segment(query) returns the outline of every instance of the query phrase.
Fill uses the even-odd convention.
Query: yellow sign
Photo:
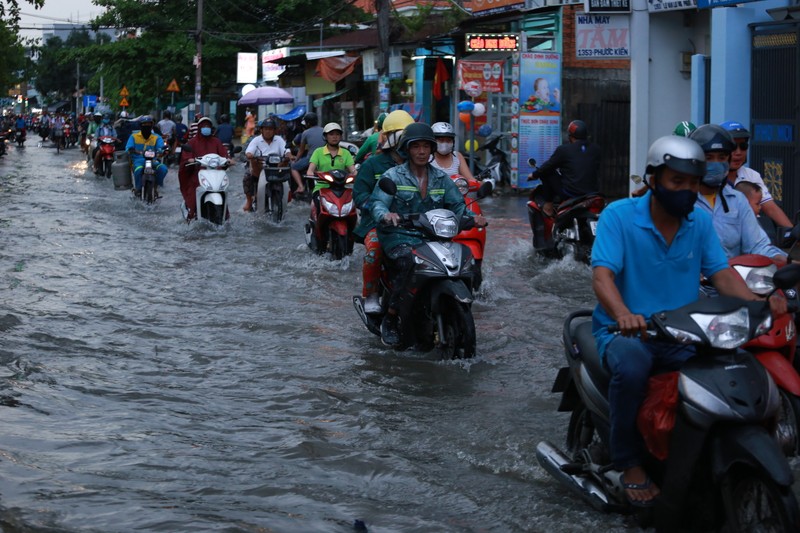
[[[128,107],[129,105],[127,98],[123,97],[121,100],[120,105],[122,107]]]
[[[176,81],[176,79],[173,79],[166,89],[167,92],[180,92],[180,89]]]
[[[125,97],[129,96],[129,93],[126,87],[126,86],[123,85],[123,87],[119,93],[120,96],[124,98]]]

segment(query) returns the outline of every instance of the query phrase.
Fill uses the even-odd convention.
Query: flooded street
[[[242,212],[241,167],[230,170],[231,221],[222,229],[182,222],[176,170],[170,169],[159,205],[149,210],[89,171],[85,159],[75,147],[59,154],[48,144],[38,147],[32,134],[23,150],[12,146],[0,163],[0,390],[0,523],[3,531],[323,532],[352,531],[355,520],[363,520],[370,532],[544,532],[625,531],[632,527],[625,518],[593,512],[550,478],[536,463],[535,446],[543,438],[562,444],[568,416],[555,411],[559,399],[549,391],[563,357],[560,339],[561,322],[571,310],[593,305],[589,267],[569,261],[547,264],[533,257],[523,197],[493,198],[481,204],[490,223],[483,286],[474,307],[479,356],[473,361],[442,362],[427,354],[388,351],[363,325],[352,307],[352,295],[360,292],[363,246],[341,263],[314,256],[305,244],[302,228],[309,206],[290,204],[286,219],[278,226]]]

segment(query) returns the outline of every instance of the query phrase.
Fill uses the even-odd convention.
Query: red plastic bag
[[[649,377],[647,395],[637,415],[637,425],[641,434],[650,453],[659,460],[663,460],[667,458],[669,451],[669,440],[671,432],[674,427],[678,400],[678,372],[670,372]]]

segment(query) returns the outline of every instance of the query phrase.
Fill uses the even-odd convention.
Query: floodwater
[[[560,324],[570,311],[592,305],[589,267],[569,261],[545,263],[533,257],[523,198],[507,196],[485,200],[482,207],[490,221],[484,285],[474,306],[479,356],[471,361],[441,362],[431,355],[388,350],[361,325],[350,300],[360,289],[361,247],[341,263],[314,256],[305,244],[302,228],[309,207],[289,204],[287,217],[279,226],[242,212],[241,168],[231,169],[232,220],[222,229],[182,222],[176,172],[171,169],[159,205],[148,210],[104,178],[95,178],[77,148],[57,154],[49,142],[40,148],[32,134],[23,150],[12,146],[0,163],[0,412],[0,523],[3,531],[352,532],[358,519],[372,532],[545,532],[624,531],[633,527],[624,517],[600,514],[583,505],[538,467],[534,448],[541,439],[562,443],[568,416],[554,411],[559,399],[549,391],[562,359]]]

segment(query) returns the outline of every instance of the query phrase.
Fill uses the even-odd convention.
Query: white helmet
[[[435,137],[446,137],[455,138],[455,133],[452,125],[446,122],[436,122],[431,127]]]
[[[121,111],[119,115],[121,119],[122,118],[127,118],[128,116],[128,115],[127,111],[123,110],[124,111]]]
[[[691,139],[674,135],[669,135],[660,138],[653,142],[648,151],[646,172],[650,174],[654,173],[656,168],[664,165],[678,172],[693,176],[704,176],[706,169],[705,155],[700,145],[695,141]]]
[[[340,134],[344,132],[342,128],[338,123],[330,122],[331,123],[327,123],[323,129],[323,135],[327,135],[329,132],[339,130]]]

